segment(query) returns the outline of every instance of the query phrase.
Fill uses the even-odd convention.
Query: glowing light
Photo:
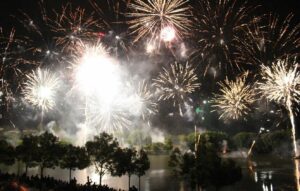
[[[252,86],[246,84],[246,80],[247,74],[240,77],[239,77],[234,81],[230,81],[226,78],[225,82],[223,83],[219,83],[220,87],[220,94],[215,94],[215,96],[213,99],[213,104],[212,106],[221,114],[220,117],[221,118],[225,120],[233,119],[237,119],[248,114],[251,109],[251,105],[255,100],[255,92]]]
[[[93,12],[88,12],[84,9],[80,7],[73,9],[70,3],[62,7],[60,11],[53,11],[55,16],[54,18],[47,16],[47,22],[51,30],[54,34],[54,38],[57,45],[62,47],[61,50],[74,51],[74,46],[78,42],[82,41],[86,42],[90,42],[93,40],[97,39],[98,34],[97,32],[103,28],[101,20],[96,17]]]
[[[251,14],[255,9],[249,4],[244,2],[239,3],[235,0],[200,0],[195,3],[193,18],[194,16],[196,21],[194,24],[195,28],[195,34],[197,45],[195,56],[205,60],[205,63],[207,63],[205,71],[213,65],[216,68],[227,70],[233,67],[240,69],[240,65],[245,63],[241,63],[239,66],[236,62],[236,56],[232,53],[244,43],[244,37],[246,33],[247,26],[252,24],[259,19]],[[212,62],[209,59],[214,56],[216,60]]]
[[[176,35],[175,29],[173,27],[167,26],[169,27],[164,27],[161,31],[161,32],[160,36],[163,41],[168,42],[173,41],[171,40],[175,39]]]
[[[55,76],[57,75],[53,74],[48,70],[43,70],[39,68],[38,67],[37,71],[33,71],[31,74],[27,75],[27,81],[24,85],[23,93],[25,97],[24,98],[31,104],[40,108],[44,111],[51,109],[55,106],[55,99],[59,86],[59,79]]]
[[[175,62],[174,64],[171,64],[171,70],[167,70],[166,68],[163,68],[163,72],[160,72],[157,78],[154,79],[153,86],[156,87],[159,94],[159,100],[173,100],[173,106],[178,108],[181,115],[182,115],[182,110],[184,102],[189,101],[189,94],[193,93],[197,89],[200,87],[200,83],[197,82],[198,78],[196,74],[195,68],[187,63],[184,65]]]
[[[285,18],[280,18],[271,14],[262,19],[264,27],[260,27],[262,26],[261,22],[254,25],[247,25],[247,32],[245,36],[242,40],[241,46],[237,46],[238,49],[237,54],[237,62],[244,64],[249,64],[259,66],[265,64],[270,64],[279,59],[289,56],[289,57],[300,56],[300,50],[298,45],[300,41],[300,23],[296,24],[297,25],[292,24],[294,19],[292,14],[290,14]]]
[[[84,48],[83,56],[77,61],[78,65],[76,69],[76,76],[77,86],[87,95],[91,94],[96,93],[103,98],[108,99],[113,99],[114,95],[118,94],[119,90],[118,89],[121,82],[119,76],[119,69],[116,61],[109,56],[105,48],[100,44],[95,45],[97,46],[89,46]]]
[[[151,39],[155,38],[161,35],[163,29],[168,26],[172,26],[172,35],[169,30],[167,37],[173,39],[175,35],[175,31],[181,34],[186,33],[190,30],[191,21],[187,18],[191,16],[190,9],[187,0],[149,0],[145,1],[139,0],[134,0],[129,4],[129,8],[133,11],[127,14],[131,19],[129,22],[129,28],[132,34],[136,34],[135,42],[137,41],[142,37],[150,35]]]
[[[96,95],[94,96],[90,96],[87,98],[86,111],[85,110],[86,116],[86,121],[87,125],[89,128],[93,128],[97,131],[100,132],[104,131],[109,133],[113,133],[117,131],[121,131],[124,129],[128,128],[131,124],[130,115],[122,97],[115,97],[109,101],[105,100],[104,100],[100,97]]]
[[[132,115],[130,111],[130,106],[134,104],[132,102],[132,95],[130,91],[131,87],[127,87],[126,80],[122,80],[122,72],[118,63],[114,59],[110,57],[106,50],[102,45],[98,43],[94,46],[85,46],[81,57],[79,57],[75,64],[77,85],[78,89],[84,93],[86,97],[85,111],[86,123],[86,127],[96,130],[97,132],[105,131],[111,133],[125,129],[131,125]]]
[[[294,117],[292,105],[293,102],[298,103],[300,102],[300,91],[299,87],[300,83],[300,73],[297,71],[298,65],[295,60],[293,63],[289,63],[289,59],[288,58],[284,60],[279,60],[273,63],[271,67],[263,65],[261,68],[261,74],[263,82],[258,83],[260,92],[269,100],[274,101],[285,106],[288,110],[291,123],[292,127],[292,133],[294,152],[295,156],[298,156],[298,152],[296,140],[296,130]]]
[[[136,95],[136,99],[134,103],[135,106],[136,104],[136,107],[133,107],[140,116],[142,116],[143,120],[147,119],[152,115],[156,113],[157,113],[157,104],[154,100],[154,95],[150,90],[149,85],[144,81],[143,81],[139,83],[137,90],[135,94]]]
[[[156,47],[156,46],[154,42],[149,42],[147,43],[146,44],[146,52],[147,54],[151,54],[155,51]]]

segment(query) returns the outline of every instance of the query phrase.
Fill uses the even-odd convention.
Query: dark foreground
[[[47,190],[56,191],[125,191],[121,189],[115,189],[111,188],[106,185],[102,185],[102,186],[94,184],[91,184],[91,182],[87,182],[86,184],[77,184],[77,183],[76,179],[72,179],[71,182],[68,182],[54,179],[53,177],[46,177],[40,178],[37,176],[27,176],[23,175],[18,177],[14,174],[2,173],[0,171],[0,191],[23,191],[36,190],[49,191]],[[130,191],[137,191],[137,188],[133,187],[131,187]]]

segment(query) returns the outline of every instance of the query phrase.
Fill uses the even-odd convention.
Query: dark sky
[[[293,12],[296,16],[299,22],[300,20],[300,0],[249,0],[250,3],[254,5],[263,5],[262,9],[267,12],[269,10],[270,10],[277,13],[278,14],[283,16]],[[1,0],[0,3],[0,26],[6,26],[9,21],[8,22],[9,15],[13,14],[19,9],[25,10],[27,12],[36,12],[38,11],[37,2],[40,0]],[[64,0],[43,0],[48,2],[52,5],[50,6],[52,7],[56,5],[62,4],[62,2],[73,2],[74,4],[78,4],[78,3],[84,6],[85,3],[88,7],[88,0],[68,0],[70,1]],[[102,0],[98,0],[99,2]]]

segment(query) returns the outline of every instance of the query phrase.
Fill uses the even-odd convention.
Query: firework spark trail
[[[240,4],[235,0],[219,0],[215,1],[205,0],[197,1],[194,9],[195,21],[195,26],[194,31],[196,32],[197,42],[197,47],[194,53],[196,58],[200,56],[209,63],[205,69],[205,75],[211,64],[216,64],[219,69],[221,67],[226,70],[230,68],[237,67],[239,70],[241,66],[235,63],[235,55],[232,53],[235,52],[236,48],[240,46],[240,42],[244,40],[244,37],[247,26],[254,23],[259,19],[252,14],[255,8],[244,2]],[[229,63],[229,68],[226,64]]]
[[[148,83],[144,80],[143,81],[139,83],[136,93],[137,99],[136,103],[140,108],[138,112],[139,114],[142,118],[144,120],[148,119],[150,116],[158,112],[157,108],[157,104],[154,100],[154,95],[150,90]]]
[[[60,12],[54,11],[54,15],[55,15],[54,19],[47,17],[47,21],[51,31],[54,33],[54,38],[57,46],[61,46],[63,50],[73,51],[74,46],[79,42],[83,41],[84,42],[88,42],[98,39],[100,31],[102,31],[104,27],[101,23],[99,19],[95,16],[93,12],[88,14],[85,9],[78,7],[75,10],[70,3],[64,6]]]
[[[15,16],[16,21],[20,23],[24,32],[17,37],[20,38],[19,46],[20,48],[18,57],[22,58],[22,62],[33,64],[37,66],[44,64],[48,66],[51,65],[68,63],[69,60],[77,50],[78,43],[87,41],[89,42],[97,40],[99,38],[99,34],[103,28],[103,26],[100,21],[93,12],[87,13],[84,8],[78,7],[74,10],[70,2],[62,6],[59,11],[48,8],[45,2],[41,1],[39,4],[40,8],[40,17],[33,17],[29,14],[22,12]]]
[[[119,75],[120,69],[118,65],[114,59],[110,57],[106,48],[101,43],[97,43],[94,45],[88,45],[84,44],[81,46],[80,55],[76,56],[74,61],[72,65],[72,69],[73,69],[76,75],[76,86],[86,95],[95,93],[99,93],[102,95],[106,95],[110,100],[111,94],[116,94],[118,90],[120,83]]]
[[[128,23],[132,34],[136,34],[135,42],[144,37],[149,35],[152,40],[160,36],[162,30],[166,27],[172,27],[176,31],[176,35],[182,35],[186,33],[190,30],[191,22],[188,18],[191,16],[190,9],[189,5],[187,4],[188,0],[149,0],[145,1],[139,0],[133,0],[129,5],[131,12],[127,14],[131,19]]]
[[[2,29],[0,32],[0,56],[1,60],[0,73],[0,78],[3,79],[6,77],[5,75],[8,70],[12,70],[13,71],[15,76],[19,76],[24,71],[21,71],[19,67],[23,64],[17,54],[16,48],[20,45],[20,40],[16,39],[16,33],[15,29],[12,29],[7,37],[3,32],[2,34]]]
[[[106,48],[101,43],[97,43],[94,45],[83,45],[81,52],[74,62],[73,66],[76,76],[76,86],[79,91],[85,95],[86,102],[85,107],[86,128],[93,129],[99,132],[105,131],[111,133],[125,129],[130,127],[132,123],[132,117],[129,111],[129,96],[126,90],[131,88],[125,86],[125,81],[121,79],[123,71],[121,70],[120,66],[109,54]]]
[[[252,151],[253,148],[256,143],[256,140],[253,140],[249,150],[248,149],[247,157],[249,157],[251,155]]]
[[[227,120],[234,119],[234,120],[238,119],[243,116],[247,115],[251,110],[251,109],[250,105],[255,102],[255,92],[252,86],[247,84],[246,81],[247,74],[240,77],[239,77],[234,81],[230,81],[226,78],[227,79],[223,82],[219,83],[220,87],[220,94],[215,94],[215,97],[213,99],[213,107],[217,109],[215,110],[221,113],[221,114],[219,118],[222,119]]]
[[[300,23],[294,26],[291,24],[294,18],[292,14],[290,14],[282,21],[277,17],[273,15],[269,15],[263,18],[260,22],[253,25],[247,26],[247,34],[241,43],[241,46],[238,46],[237,57],[237,62],[245,64],[249,64],[258,66],[264,64],[270,64],[278,59],[282,59],[287,57],[287,56],[291,57],[300,56]]]
[[[163,71],[159,73],[158,77],[152,80],[154,81],[152,85],[156,88],[159,94],[158,100],[173,100],[173,107],[178,107],[180,113],[182,116],[182,111],[183,105],[188,99],[190,94],[200,87],[200,83],[197,82],[198,78],[196,74],[195,68],[187,63],[183,65],[176,62],[169,67],[171,67],[170,71],[163,67]]]
[[[108,48],[110,53],[113,53],[116,57],[120,57],[129,59],[128,54],[132,49],[131,48],[132,43],[129,37],[127,19],[125,15],[128,11],[128,5],[131,0],[102,0],[100,4],[98,0],[89,0],[90,4],[98,15],[99,19],[103,27],[101,35],[101,42],[105,44]]]
[[[6,112],[10,107],[12,102],[15,98],[15,93],[19,93],[23,80],[25,71],[24,68],[32,64],[28,63],[23,63],[21,58],[17,54],[20,41],[16,37],[16,33],[15,29],[11,29],[8,35],[3,33],[2,28],[0,28],[0,85],[0,91],[2,99],[2,104],[6,106]]]
[[[300,191],[300,183],[299,180],[300,182],[300,178],[299,169],[300,171],[299,166],[299,161],[297,158],[295,161],[294,159],[295,165],[295,173],[296,185],[297,191]]]
[[[18,40],[18,47],[17,51],[18,62],[29,65],[33,67],[37,67],[43,65],[54,65],[60,63],[64,57],[61,50],[57,47],[47,22],[47,16],[45,11],[41,10],[41,13],[40,17],[32,17],[28,14],[24,12],[20,12],[19,14],[14,16],[15,19],[21,26],[22,33],[15,33]]]
[[[105,31],[106,32],[113,30],[116,32],[118,32],[114,30],[119,30],[125,26],[122,25],[126,25],[125,18],[125,14],[127,11],[128,5],[131,0],[104,0],[100,2],[102,3],[98,3],[97,0],[89,0],[89,2],[94,9],[96,13],[100,16],[102,24],[104,25]]]
[[[37,70],[32,72],[31,74],[27,75],[27,81],[24,83],[23,92],[22,92],[26,101],[27,101],[34,106],[40,108],[43,112],[46,111],[53,109],[55,105],[55,100],[56,96],[59,86],[59,78],[49,70],[45,69],[43,70],[39,68]]]
[[[103,131],[110,133],[113,133],[117,131],[121,131],[124,129],[129,128],[132,123],[130,119],[130,115],[127,110],[127,108],[124,108],[124,100],[121,99],[123,98],[116,98],[115,96],[115,99],[110,101],[111,102],[105,102],[107,101],[103,100],[96,95],[96,97],[92,97],[88,96],[87,98],[86,115],[86,123],[89,128],[94,128],[98,131],[102,132]]]
[[[298,151],[297,147],[294,117],[292,102],[299,103],[300,99],[300,92],[299,88],[300,82],[300,76],[297,70],[297,65],[296,61],[290,64],[288,58],[284,60],[279,60],[273,63],[270,67],[263,65],[261,68],[261,74],[263,82],[258,83],[260,92],[270,101],[274,101],[280,104],[283,104],[289,112],[289,115],[292,127],[292,135],[294,151],[295,156],[298,156]]]
[[[13,63],[9,63],[11,55],[9,51],[12,44],[13,41],[14,43],[14,38],[15,30],[13,29],[10,33],[9,37],[7,37],[3,34],[2,29],[1,27],[0,29],[0,59],[1,57],[0,64],[0,75],[1,85],[1,89],[0,89],[2,93],[7,93],[9,84],[7,82],[6,75],[6,71],[10,68],[14,70],[16,69],[15,65]]]

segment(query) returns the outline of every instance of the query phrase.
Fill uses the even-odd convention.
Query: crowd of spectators
[[[3,191],[33,191],[37,190],[48,191],[124,191],[126,190],[110,188],[106,185],[95,185],[97,184],[91,182],[89,178],[86,184],[77,184],[77,180],[75,178],[68,182],[60,180],[57,180],[52,177],[47,176],[42,178],[36,175],[37,176],[27,176],[23,175],[18,177],[18,176],[14,174],[2,173],[0,171],[0,190]],[[137,188],[133,186],[133,187],[130,188],[130,191],[137,191]]]

